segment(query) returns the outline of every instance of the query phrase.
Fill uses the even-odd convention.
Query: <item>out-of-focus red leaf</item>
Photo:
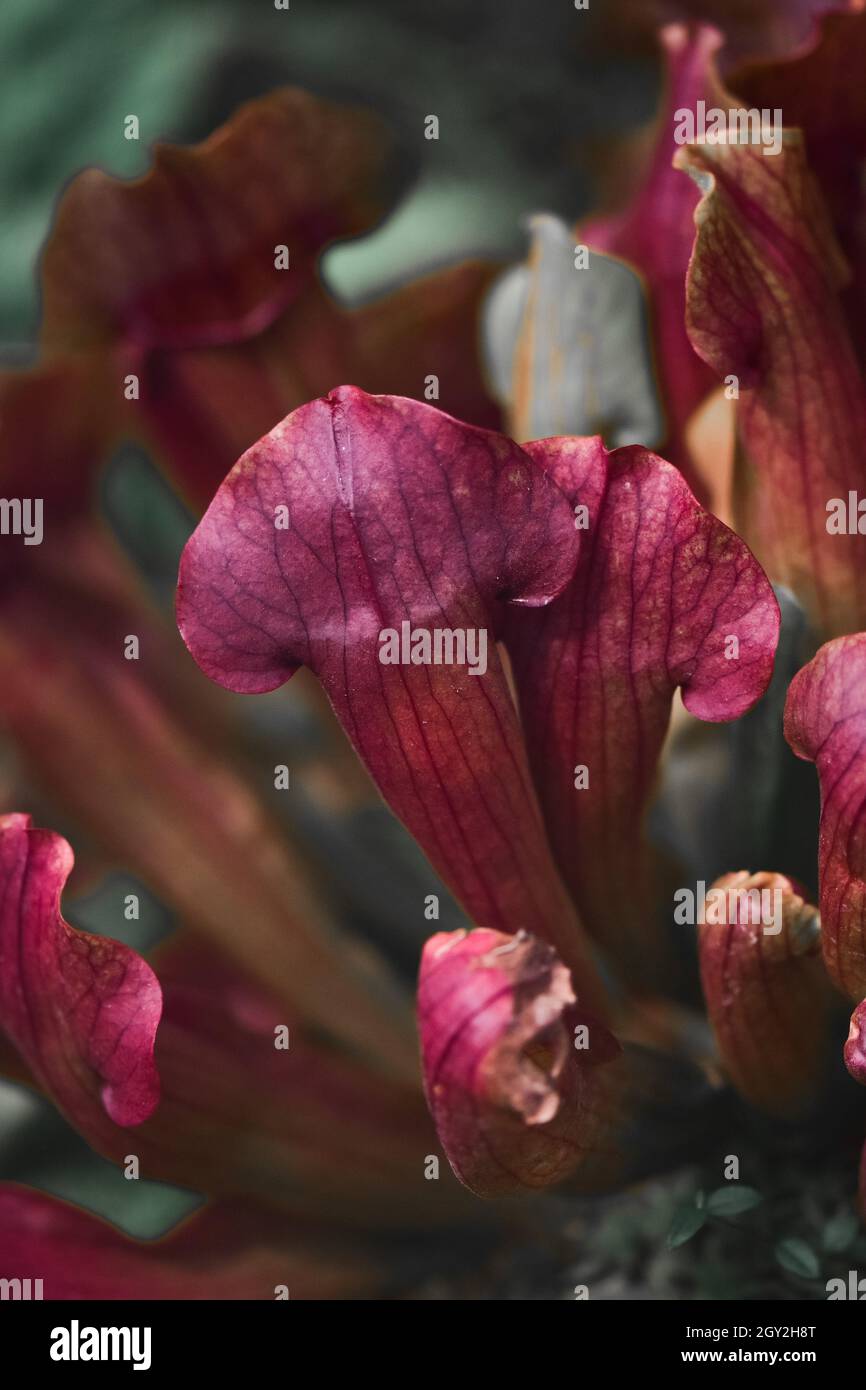
[[[866,419],[862,381],[837,294],[847,275],[821,196],[807,165],[798,133],[787,132],[781,152],[767,157],[760,146],[711,144],[684,146],[676,162],[692,173],[705,192],[696,215],[698,233],[688,281],[687,325],[695,349],[721,376],[738,378],[738,527],[772,578],[793,588],[828,635],[863,627],[866,617],[866,540],[857,534],[831,532],[828,504],[837,498],[846,505],[863,480],[862,443]]]
[[[746,106],[783,111],[785,123],[803,131],[810,168],[818,181],[831,214],[838,239],[852,271],[852,281],[841,292],[850,330],[862,360],[866,354],[866,200],[862,172],[866,151],[866,82],[862,81],[866,65],[866,11],[827,14],[822,20],[817,40],[792,57],[747,65],[729,75],[729,85]]]
[[[134,1151],[142,1179],[167,1181],[220,1197],[250,1197],[284,1209],[302,1209],[324,1221],[346,1227],[426,1227],[457,1217],[464,1205],[461,1191],[445,1182],[431,1187],[424,1177],[425,1158],[437,1149],[417,1076],[413,1084],[379,1076],[363,1062],[331,1047],[302,1020],[216,952],[187,939],[174,939],[158,952],[154,964],[165,1001],[154,1053],[162,1084],[158,1111],[131,1136],[100,1112],[78,1117],[78,1126],[92,1147],[119,1165]],[[52,1100],[63,1100],[46,1086]]]
[[[723,56],[726,66],[748,57],[768,55],[780,56],[791,52],[812,41],[817,19],[827,11],[856,9],[863,0],[615,0],[602,8],[602,33],[609,32],[617,46],[652,47],[658,25],[674,21],[701,21],[717,26],[725,37]]]
[[[247,104],[200,145],[190,148],[156,145],[152,169],[140,179],[125,182],[92,168],[79,175],[64,193],[42,261],[43,301],[42,345],[47,352],[78,350],[97,341],[120,342],[142,349],[232,343],[268,328],[308,285],[319,253],[330,241],[359,234],[381,215],[387,202],[381,186],[388,140],[378,120],[368,112],[340,108],[297,89],[280,89]],[[289,251],[289,268],[278,268],[277,248],[283,244]]]
[[[742,541],[698,504],[677,468],[645,450],[633,446],[608,452],[599,439],[552,439],[525,445],[526,450],[570,499],[585,535],[575,576],[562,595],[542,611],[508,614],[505,628],[536,783],[558,862],[590,932],[638,984],[652,984],[653,954],[658,948],[652,875],[641,831],[677,685],[689,712],[710,721],[734,720],[756,702],[770,681],[779,625],[779,608],[766,577]]]
[[[40,1280],[44,1300],[275,1300],[282,1285],[291,1300],[367,1297],[381,1291],[382,1275],[370,1257],[342,1246],[328,1246],[300,1223],[296,1235],[290,1223],[265,1210],[239,1205],[218,1205],[196,1213],[158,1241],[136,1240],[89,1213],[47,1195],[7,1183],[0,1188],[0,1226],[3,1232],[0,1278]]]
[[[422,397],[430,374],[436,375],[441,405],[456,417],[486,427],[497,427],[500,414],[483,387],[477,343],[479,305],[494,271],[482,263],[471,263],[428,275],[356,310],[339,309],[317,283],[311,283],[301,298],[266,331],[253,338],[220,347],[151,352],[142,375],[141,406],[130,407],[129,428],[149,431],[177,480],[197,508],[205,505],[236,459],[290,411],[327,392],[341,381],[352,380],[368,391]]]
[[[192,704],[162,633],[144,604],[133,607],[106,599],[107,580],[122,594],[123,569],[100,551],[93,531],[77,538],[71,530],[65,534],[65,572],[34,566],[18,584],[6,583],[0,607],[0,719],[30,767],[63,806],[134,872],[139,873],[196,932],[220,945],[229,955],[331,1037],[338,1037],[392,1070],[411,1076],[411,1019],[407,1005],[370,957],[336,931],[311,884],[308,869],[241,775],[195,725]],[[141,644],[139,661],[126,661],[124,654],[129,625]]]
[[[820,924],[817,908],[803,899],[789,879],[779,874],[739,872],[716,879],[708,893],[707,920],[699,925],[699,953],[703,991],[724,1069],[737,1090],[753,1104],[774,1114],[796,1113],[814,1100],[826,1051],[828,1011],[834,996],[821,959]]]
[[[34,1076],[54,1097],[74,1125],[84,1129],[105,1114],[119,1126],[138,1126],[152,1114],[159,1101],[159,1077],[154,1061],[154,1041],[163,1003],[159,983],[149,966],[126,945],[70,928],[60,913],[60,896],[73,864],[69,843],[53,832],[32,827],[28,816],[13,814],[0,819],[0,1028],[22,1054]]]
[[[819,895],[824,959],[832,979],[848,997],[858,1002],[866,996],[866,633],[829,641],[795,677],[789,688],[785,712],[785,737],[797,756],[815,763],[822,799],[819,839]]]
[[[412,1020],[408,1002],[377,962],[335,930],[302,856],[268,814],[242,769],[232,763],[238,731],[218,692],[191,665],[182,645],[147,600],[135,573],[97,520],[73,514],[91,504],[88,455],[98,435],[98,408],[75,402],[76,375],[65,360],[6,379],[0,391],[0,476],[6,496],[45,486],[43,543],[30,545],[10,534],[0,550],[0,720],[36,781],[119,861],[142,876],[195,931],[221,944],[227,954],[324,1030],[411,1081],[416,1074],[411,1057]],[[138,639],[138,658],[126,660],[128,637]],[[82,477],[67,487],[66,464]]]
[[[699,198],[696,190],[671,166],[675,151],[676,112],[681,109],[694,110],[700,98],[711,104],[728,104],[716,78],[712,61],[721,41],[719,33],[704,26],[691,31],[677,24],[663,30],[661,36],[667,68],[667,90],[658,121],[658,132],[652,160],[638,192],[623,213],[591,220],[579,227],[579,238],[591,247],[628,261],[644,278],[649,304],[659,386],[668,418],[664,453],[698,488],[685,438],[687,421],[715,385],[712,373],[690,344],[685,326],[685,278],[693,243],[692,215]]]
[[[455,415],[485,426],[498,424],[498,412],[483,386],[476,341],[477,310],[493,269],[476,263],[438,272],[354,311],[339,307],[318,281],[317,260],[329,243],[367,231],[389,204],[385,182],[390,142],[376,118],[363,111],[331,105],[297,89],[282,89],[247,104],[202,144],[189,148],[157,146],[151,171],[132,183],[89,169],[74,180],[62,199],[43,257],[43,351],[54,364],[87,360],[99,375],[98,399],[111,434],[131,434],[158,448],[175,480],[195,507],[204,507],[236,458],[291,410],[348,379],[368,390],[422,396],[435,375],[441,402]],[[281,246],[288,252],[288,268],[279,266]]]
[[[567,970],[550,946],[524,934],[514,937],[490,930],[433,935],[425,946],[419,982],[418,1008],[426,1091],[430,1109],[454,1173],[475,1193],[485,1198],[552,1185],[568,1177],[597,1179],[602,1171],[612,1169],[615,1157],[609,1134],[617,1097],[613,1075],[621,1065],[621,1049],[611,1032],[580,1008]]]
[[[71,517],[89,510],[95,501],[95,476],[116,426],[116,407],[112,405],[110,372],[102,355],[84,352],[76,357],[64,357],[21,371],[0,372],[0,477],[4,498],[38,498],[42,500],[45,532],[51,543],[57,540],[57,528]],[[13,541],[6,541],[0,555],[0,564],[5,570],[22,558]]]
[[[274,689],[304,664],[318,676],[350,738],[389,803],[478,924],[509,932],[526,929],[553,941],[587,991],[597,991],[583,937],[551,858],[527,765],[520,726],[495,646],[502,605],[544,606],[565,586],[573,571],[579,543],[566,500],[523,450],[500,436],[461,424],[434,409],[406,399],[373,397],[346,386],[295,412],[238,461],[185,549],[178,588],[178,619],[183,637],[201,668],[224,686],[249,693]],[[458,632],[475,643],[474,671],[467,662],[427,663],[419,642],[419,664],[385,664],[384,633],[416,633],[433,635]],[[280,508],[288,509],[289,528],[277,529]]]
[[[416,1077],[411,1083],[378,1076],[361,1060],[334,1049],[294,1018],[270,995],[216,955],[185,944],[170,944],[155,961],[165,996],[164,1018],[156,1045],[164,1096],[157,1117],[140,1131],[142,1168],[150,1172],[154,1162],[163,1177],[215,1193],[258,1195],[277,1205],[291,1203],[344,1225],[407,1226],[437,1225],[461,1208],[447,1184],[426,1182],[423,1163],[436,1144]]]

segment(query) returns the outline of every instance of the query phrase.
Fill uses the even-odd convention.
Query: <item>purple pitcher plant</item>
[[[389,1296],[411,1287],[406,1231],[434,1267],[454,1230],[485,1242],[514,1220],[514,1197],[614,1190],[653,1170],[672,1098],[729,1092],[779,1120],[811,1114],[834,1066],[866,1085],[866,490],[863,352],[866,15],[856,6],[762,6],[749,17],[695,4],[652,7],[667,77],[653,147],[628,203],[568,224],[546,212],[530,216],[527,261],[508,268],[472,262],[434,272],[359,308],[343,308],[323,285],[316,263],[329,244],[369,232],[388,210],[389,135],[374,116],[285,89],[251,102],[198,147],[157,146],[149,173],[130,183],[88,169],[63,192],[41,261],[42,323],[38,362],[0,378],[4,534],[0,548],[0,716],[11,749],[0,830],[0,1056],[6,1075],[46,1095],[99,1155],[206,1196],[203,1207],[157,1242],[138,1241],[86,1211],[19,1184],[0,1184],[0,1277],[42,1278],[48,1298],[329,1298]],[[687,934],[673,928],[684,867],[651,829],[673,766],[714,726],[770,715],[773,747],[783,742],[770,682],[785,695],[784,739],[821,782],[814,901],[793,853],[781,862],[727,862]],[[297,776],[323,816],[383,801],[424,853],[413,933],[425,932],[415,999],[377,935],[353,930],[343,893],[262,783],[291,798],[296,781],[276,742],[252,738],[250,720],[267,693],[282,711],[292,697],[317,733]],[[100,477],[119,441],[144,447],[197,520],[179,565],[175,630],[103,516]],[[60,903],[120,864],[172,911],[177,929],[148,955],[68,924]],[[805,625],[798,673],[777,662],[781,600]],[[684,943],[699,967],[706,1031],[682,991]],[[737,118],[741,111],[770,112],[779,146]],[[689,1161],[688,1126],[666,1144],[666,1166]],[[447,893],[466,917],[454,931],[435,926]],[[847,1044],[837,1030],[842,1000],[854,1009]],[[387,872],[370,859],[366,871],[387,898]],[[750,773],[734,763],[734,795],[747,795]]]

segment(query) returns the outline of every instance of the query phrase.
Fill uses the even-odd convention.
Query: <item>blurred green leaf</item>
[[[776,1245],[774,1253],[778,1264],[788,1272],[805,1279],[814,1279],[820,1276],[820,1263],[816,1254],[805,1241],[797,1237],[791,1237],[781,1241]]]
[[[0,6],[0,49],[4,56],[4,80],[0,103],[0,201],[5,209],[0,236],[0,300],[5,350],[34,335],[37,311],[34,259],[49,227],[54,202],[63,185],[82,168],[93,163],[123,177],[139,175],[148,166],[153,140],[184,135],[189,111],[228,37],[225,5],[208,7],[206,18],[201,6],[157,0],[143,7],[132,0],[93,0],[83,9],[60,0],[40,0],[39,4],[10,2]],[[140,140],[124,138],[124,118],[131,113],[140,119]]]
[[[706,1224],[707,1217],[705,1211],[692,1204],[680,1208],[675,1212],[667,1238],[667,1245],[669,1249],[674,1249],[686,1243]]]
[[[737,1183],[733,1183],[712,1192],[707,1199],[706,1208],[710,1215],[721,1217],[733,1216],[752,1210],[764,1200],[756,1189]]]
[[[822,1238],[822,1245],[824,1250],[829,1253],[842,1253],[850,1247],[858,1235],[860,1228],[859,1220],[855,1212],[849,1209],[844,1209],[832,1217],[825,1225]]]

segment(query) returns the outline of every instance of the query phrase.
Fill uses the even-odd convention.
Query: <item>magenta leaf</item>
[[[824,959],[832,979],[848,997],[858,1002],[866,996],[866,634],[862,633],[829,641],[795,677],[790,686],[785,711],[785,736],[796,755],[815,763],[821,789],[821,813],[819,833],[819,891]]]
[[[589,931],[631,975],[646,985],[652,961],[651,871],[641,829],[670,715],[672,696],[679,685],[686,708],[701,720],[734,720],[757,702],[770,681],[779,625],[779,608],[768,581],[744,543],[697,502],[677,468],[637,446],[608,452],[599,439],[552,439],[524,446],[575,505],[575,521],[587,531],[575,577],[565,592],[541,613],[509,615],[506,632],[536,783],[559,864]]]
[[[385,797],[478,924],[512,933],[524,928],[553,941],[588,990],[593,976],[579,925],[554,867],[529,774],[520,726],[496,648],[504,604],[538,607],[551,601],[572,576],[579,542],[567,501],[528,454],[502,436],[465,425],[418,402],[342,388],[297,410],[243,456],[220,489],[183,553],[178,592],[178,625],[191,652],[206,674],[232,690],[251,693],[272,690],[305,664],[317,675],[344,727]]]
[[[426,1096],[453,1172],[477,1195],[490,1197],[526,1189],[546,1187],[588,1167],[595,1173],[613,1157],[609,1128],[614,1106],[611,1064],[622,1054],[614,1035],[578,1007],[568,971],[549,946],[524,934],[514,937],[488,930],[433,935],[425,946],[419,981],[418,1006]]]
[[[102,1110],[119,1126],[141,1125],[155,1110],[159,1100],[159,1080],[154,1061],[154,1042],[163,1004],[157,979],[146,963],[125,945],[70,928],[60,913],[60,896],[74,860],[68,843],[55,833],[31,827],[29,817],[17,814],[0,817],[0,1026],[23,1056],[37,1081],[52,1095],[73,1123],[84,1130],[101,1123]]]
[[[659,23],[677,20],[694,22],[698,20],[718,27],[724,38],[723,57],[727,65],[759,54],[783,55],[809,43],[819,17],[829,10],[844,10],[856,7],[861,0],[733,0],[658,0],[613,0],[604,6],[602,21],[615,33],[616,41],[621,43],[626,35],[632,44],[641,37],[653,38]]]
[[[44,1194],[6,1183],[0,1187],[0,1227],[4,1237],[0,1254],[0,1278],[22,1281],[22,1297],[50,1300],[226,1300],[323,1299],[375,1296],[383,1277],[370,1256],[356,1248],[329,1245],[301,1223],[290,1223],[271,1211],[246,1204],[217,1204],[197,1212],[158,1241],[136,1240],[90,1213]],[[23,1291],[23,1282],[29,1280],[29,1295]]]
[[[849,1035],[844,1047],[844,1060],[850,1074],[861,1084],[866,1085],[866,999],[855,1008],[851,1017]]]

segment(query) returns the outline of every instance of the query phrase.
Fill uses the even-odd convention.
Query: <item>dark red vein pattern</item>
[[[154,1042],[162,1006],[161,988],[149,966],[126,945],[72,929],[59,914],[60,893],[74,863],[68,843],[51,831],[31,828],[28,816],[10,815],[0,818],[0,1026],[23,1056],[37,1081],[53,1096],[75,1126],[85,1131],[104,1127],[103,1111],[119,1126],[139,1125],[153,1113],[159,1101],[159,1080],[153,1058]]]
[[[605,1166],[610,1174],[615,1156],[610,1134],[623,1062],[619,1045],[605,1027],[577,1009],[568,971],[549,946],[526,935],[516,938],[485,929],[436,935],[426,943],[419,979],[418,1005],[426,1095],[439,1135],[455,1174],[477,1195],[488,1197],[555,1184],[570,1175],[595,1181]],[[575,1026],[585,1026],[587,1047],[575,1048]]]
[[[863,384],[837,293],[848,276],[819,190],[809,171],[798,132],[788,130],[781,153],[768,157],[756,146],[692,145],[676,156],[679,166],[694,173],[706,191],[696,214],[698,233],[687,284],[687,325],[694,348],[723,377],[735,374],[739,383],[738,527],[773,579],[791,586],[827,636],[856,630],[866,624],[866,536],[827,533],[827,502],[866,488],[863,446],[865,420]]]
[[[636,982],[645,981],[653,952],[652,889],[642,835],[643,817],[668,724],[674,690],[681,684],[685,706],[699,718],[718,722],[739,717],[762,695],[771,677],[780,613],[767,578],[743,542],[697,503],[677,469],[638,446],[608,452],[599,439],[549,439],[524,446],[574,503],[588,508],[589,523],[575,577],[564,593],[542,612],[508,614],[506,631],[535,778],[557,859],[588,929]],[[588,768],[589,786],[575,787],[575,767]]]
[[[347,386],[294,412],[238,461],[188,544],[181,565],[177,610],[181,632],[196,661],[209,676],[237,692],[265,692],[283,683],[303,663],[317,674],[354,745],[388,801],[478,924],[513,933],[523,928],[554,942],[584,991],[596,989],[580,928],[553,864],[529,774],[521,730],[494,643],[502,604],[545,605],[562,589],[572,575],[579,545],[567,501],[521,449],[503,437],[459,423],[440,412],[408,399],[370,396]],[[472,675],[466,665],[382,665],[379,632],[399,628],[404,621],[423,629],[484,629],[488,635],[488,670]],[[275,529],[276,508],[289,506],[290,530]]]
[[[861,633],[826,643],[809,664],[798,673],[789,687],[785,713],[785,736],[796,755],[815,763],[821,789],[821,816],[819,832],[819,889],[824,957],[831,977],[846,995],[858,1002],[866,996],[866,634]]]

